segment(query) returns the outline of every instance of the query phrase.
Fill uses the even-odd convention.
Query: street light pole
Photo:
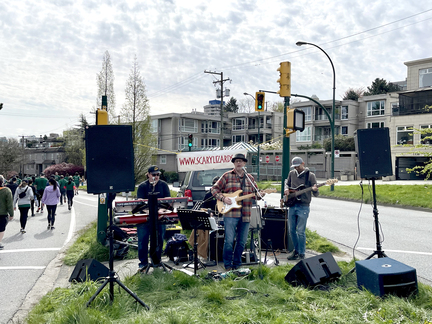
[[[295,44],[298,46],[306,45],[310,45],[315,47],[322,51],[327,57],[329,60],[331,64],[333,72],[333,92],[332,113],[332,120],[330,121],[331,131],[331,178],[334,179],[334,162],[335,154],[334,150],[335,140],[335,128],[334,124],[335,120],[335,90],[336,78],[334,65],[329,55],[322,48],[315,44],[306,42],[299,41]],[[334,186],[332,183],[331,187],[331,191],[334,191]]]
[[[257,181],[260,181],[260,113],[258,110],[258,149],[257,166]],[[244,95],[248,95],[252,97],[254,100],[255,102],[256,98],[254,96],[248,93],[244,93]]]

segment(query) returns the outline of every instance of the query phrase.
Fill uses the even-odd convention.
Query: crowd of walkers
[[[72,208],[74,196],[78,194],[78,187],[84,183],[84,178],[80,177],[77,172],[74,176],[66,175],[60,175],[57,174],[50,176],[48,180],[43,173],[38,177],[24,177],[22,180],[17,177],[13,177],[8,181],[0,174],[0,249],[4,248],[2,241],[6,227],[9,221],[13,220],[17,207],[20,215],[20,234],[26,233],[26,227],[29,214],[34,217],[35,213],[43,213],[45,208],[47,212],[47,230],[54,230],[55,218],[58,204],[62,205],[67,203],[69,211]]]

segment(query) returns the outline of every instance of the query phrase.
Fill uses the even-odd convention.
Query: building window
[[[397,129],[397,144],[400,145],[408,144],[411,145],[413,144],[413,127],[411,126],[398,126]]]
[[[151,132],[153,133],[157,133],[158,131],[158,119],[155,119],[151,121]]]
[[[421,133],[421,144],[430,145],[432,144],[432,125],[421,125],[420,127],[422,132]]]
[[[376,101],[368,102],[367,105],[367,115],[368,117],[375,116],[381,116],[385,114],[385,101],[383,100],[381,101]]]
[[[202,121],[201,124],[201,132],[203,133],[220,134],[220,122],[210,121]]]
[[[311,126],[307,126],[302,132],[298,131],[296,133],[296,142],[310,142],[312,137],[311,134]]]
[[[341,129],[341,135],[346,136],[348,135],[348,126],[342,126]]]
[[[385,123],[383,122],[376,122],[370,123],[371,122],[367,123],[367,128],[384,128],[385,126],[384,127]]]
[[[342,106],[341,109],[341,120],[347,120],[348,118],[348,106]]]
[[[232,135],[232,140],[233,144],[236,143],[240,142],[244,142],[245,140],[245,135],[234,135],[233,137]]]
[[[188,136],[182,136],[178,138],[178,150],[183,150],[188,149]],[[192,147],[197,147],[197,138],[194,137],[192,143]]]
[[[232,129],[233,130],[244,130],[245,128],[246,119],[244,118],[236,118],[233,120]]]
[[[210,148],[220,147],[220,143],[219,139],[201,139],[201,147],[206,148],[204,147]]]
[[[304,111],[305,113],[305,121],[311,121],[312,119],[312,107],[301,107],[303,108],[298,108]]]
[[[166,164],[166,159],[167,161],[166,156],[166,155],[160,155],[160,164]]]
[[[185,118],[181,118],[180,120],[179,118],[179,131],[182,132],[193,133],[197,133],[198,131],[198,125],[197,120]]]
[[[419,88],[432,86],[432,68],[427,68],[425,69],[420,69],[419,72]]]

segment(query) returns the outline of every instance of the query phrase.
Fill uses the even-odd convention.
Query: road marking
[[[16,266],[12,267],[0,267],[0,270],[42,270],[46,268],[45,266]]]
[[[75,211],[73,206],[72,205],[71,212],[71,217],[69,230],[68,235],[63,245],[64,246],[71,240],[74,232],[75,231],[76,217]]]
[[[93,204],[93,205],[88,204],[78,201],[74,201],[74,203],[78,203],[79,204],[88,206],[97,208],[98,206]]]
[[[386,250],[382,252],[388,252],[401,253],[414,254],[423,255],[427,255],[432,256],[432,253],[428,252],[409,251],[399,250],[392,250],[384,249]],[[364,250],[374,251],[377,249],[371,248],[366,248],[360,247],[355,249]]]
[[[54,251],[58,251],[62,249],[60,248],[36,248],[32,249],[20,249],[4,250],[0,251],[0,254],[7,253],[32,252],[41,252]]]

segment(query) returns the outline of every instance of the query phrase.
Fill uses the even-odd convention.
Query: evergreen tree
[[[225,106],[225,112],[230,112],[237,113],[239,109],[239,107],[237,103],[237,100],[233,97],[231,97],[227,104]]]
[[[387,83],[387,81],[383,79],[377,78],[372,82],[371,87],[367,87],[367,91],[363,93],[366,96],[382,94],[399,91],[401,90],[399,86],[392,83]]]

